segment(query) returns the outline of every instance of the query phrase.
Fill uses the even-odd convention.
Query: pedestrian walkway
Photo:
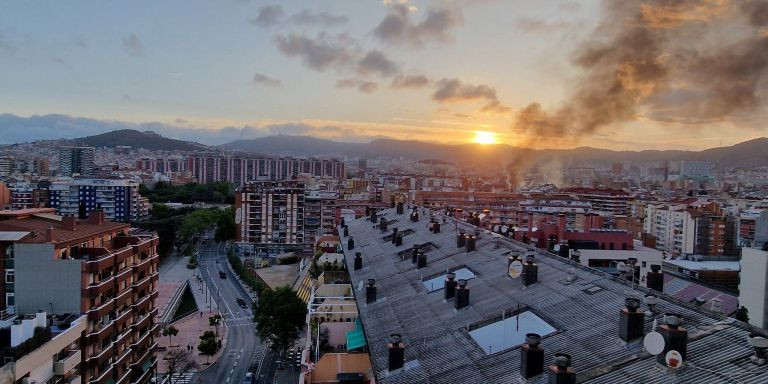
[[[194,372],[188,372],[183,375],[180,376],[175,374],[171,377],[170,381],[165,382],[171,384],[188,384],[192,383],[192,379],[194,375]]]

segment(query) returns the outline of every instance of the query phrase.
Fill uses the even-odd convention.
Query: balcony
[[[104,325],[99,329],[92,332],[87,335],[87,343],[92,344],[100,342],[110,335],[114,329],[114,322],[110,321],[108,324]]]
[[[64,383],[67,384],[80,384],[82,383],[82,379],[81,376],[77,375],[73,376],[70,376],[66,382]]]
[[[87,287],[88,297],[95,297],[103,294],[114,287],[114,277],[110,276],[101,281],[97,283],[93,283]]]
[[[68,355],[62,359],[54,362],[54,374],[60,376],[65,375],[74,369],[75,366],[80,363],[82,355],[81,350],[73,350],[68,352]]]
[[[115,301],[114,298],[110,298],[100,305],[96,307],[89,309],[87,312],[89,319],[97,319],[105,315],[114,310],[114,305]]]
[[[105,384],[109,382],[112,378],[113,368],[110,364],[109,368],[105,369],[99,376],[94,378],[90,381],[89,380],[89,384]]]

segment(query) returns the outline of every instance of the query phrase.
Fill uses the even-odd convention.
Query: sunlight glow
[[[475,135],[473,138],[474,143],[487,145],[490,144],[499,144],[495,133],[486,131],[475,131]]]

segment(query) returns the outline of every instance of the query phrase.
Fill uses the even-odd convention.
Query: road
[[[198,260],[200,273],[211,291],[211,295],[219,307],[224,321],[228,329],[228,335],[223,353],[216,362],[203,371],[196,374],[191,383],[242,384],[246,373],[252,368],[256,366],[265,351],[269,353],[267,349],[255,334],[251,308],[241,308],[236,302],[237,297],[250,302],[249,296],[235,280],[229,271],[224,243],[214,243],[212,233],[206,233],[207,240],[199,247]],[[260,377],[271,377],[268,369],[271,364],[267,364],[262,371]],[[227,278],[223,279],[219,276],[219,271],[225,271]],[[270,361],[271,356],[264,356],[265,361]],[[267,380],[261,380],[260,383],[267,383]]]

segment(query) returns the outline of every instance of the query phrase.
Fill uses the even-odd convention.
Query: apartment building
[[[655,239],[655,248],[675,256],[690,254],[712,257],[723,257],[735,254],[735,249],[732,239],[735,225],[734,220],[725,215],[718,204],[707,202],[699,202],[683,201],[678,203],[666,204],[648,204],[645,208],[645,216],[643,229],[644,233],[652,235]]]
[[[305,183],[300,181],[264,181],[262,182],[250,182],[236,191],[235,198],[236,214],[235,218],[237,235],[236,241],[252,243],[257,247],[272,251],[302,250],[308,245],[305,233]]]
[[[65,147],[59,147],[59,176],[71,177],[76,175],[85,176],[94,176],[94,169],[95,149],[92,147],[75,147],[67,146]]]
[[[198,154],[187,157],[187,168],[200,183],[225,181],[233,183],[238,186],[242,186],[251,181],[270,181],[288,180],[300,174],[308,174],[312,176],[342,179],[346,176],[344,163],[335,159],[328,159],[280,157],[271,157],[247,155]]]
[[[741,247],[749,247],[762,248],[768,241],[768,209],[754,208],[742,212],[737,221],[737,244]]]
[[[336,213],[338,193],[334,191],[310,190],[305,195],[305,210],[304,214],[305,220],[304,226],[307,244],[315,244],[317,239],[323,235],[333,233],[336,224]]]
[[[54,315],[81,314],[86,316],[86,325],[81,346],[82,383],[149,383],[156,366],[153,354],[160,325],[155,323],[158,273],[157,236],[153,233],[135,232],[128,224],[106,221],[104,211],[96,210],[85,220],[54,215],[48,209],[20,212],[0,212],[0,239],[2,239],[6,283],[3,287],[7,308],[17,313],[32,313],[44,307]]]
[[[108,220],[125,222],[141,220],[147,217],[149,202],[139,194],[139,183],[134,180],[126,179],[74,179],[63,181],[57,181],[50,184],[49,191],[50,206],[56,209],[58,214],[66,216],[84,216],[101,207]]]

